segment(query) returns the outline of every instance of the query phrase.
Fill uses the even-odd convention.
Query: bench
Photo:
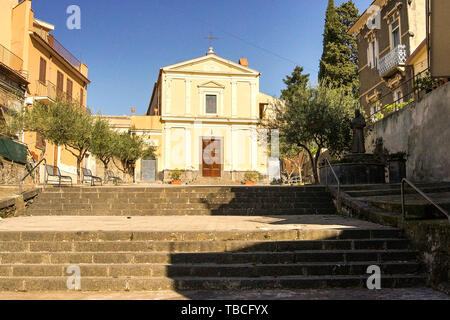
[[[100,185],[102,185],[102,179],[99,177],[93,175],[91,170],[86,168],[82,168],[83,174],[83,178],[82,183],[88,182],[92,185],[90,186],[95,186],[95,182],[98,181],[100,182]]]
[[[108,169],[107,174],[106,182],[111,181],[115,184],[119,184],[117,183],[122,182],[122,179],[114,175],[114,174],[110,169],[109,171]]]
[[[45,165],[46,171],[45,183],[48,184],[48,182],[58,182],[58,185],[61,186],[61,183],[66,182],[70,182],[71,187],[72,185],[72,178],[69,176],[65,176],[61,175],[60,169],[58,167],[49,165]],[[57,179],[57,181],[50,181],[49,178],[51,177],[56,177]]]

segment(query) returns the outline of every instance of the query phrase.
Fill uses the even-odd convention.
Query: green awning
[[[27,147],[24,145],[14,141],[6,138],[0,137],[0,156],[8,160],[24,164],[26,164],[27,160]]]

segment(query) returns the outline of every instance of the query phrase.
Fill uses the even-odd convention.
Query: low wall
[[[406,169],[407,178],[417,182],[431,182],[450,181],[450,158],[448,154],[450,147],[450,82],[426,95],[421,101],[411,103],[399,111],[395,112],[376,122],[367,129],[366,148],[367,152],[374,152],[376,138],[382,137],[384,146],[391,154],[399,152],[406,152],[407,156]]]
[[[22,194],[0,200],[0,218],[6,218],[16,216],[23,214],[25,208],[29,206],[40,192],[42,190],[38,188],[23,192]]]
[[[18,163],[9,161],[4,159],[0,159],[0,185],[18,185],[20,180],[27,174],[25,167],[25,165]],[[24,183],[26,184],[33,183],[31,177],[27,177]]]
[[[449,222],[445,220],[405,221],[397,214],[390,213],[371,206],[364,202],[353,198],[343,191],[338,201],[337,197],[338,193],[336,187],[330,186],[329,189],[333,197],[335,205],[339,214],[345,216],[369,221],[384,225],[398,228],[404,231],[405,236],[410,242],[413,249],[418,250],[420,254],[419,258],[425,267],[428,274],[428,284],[434,288],[450,295],[450,226]]]

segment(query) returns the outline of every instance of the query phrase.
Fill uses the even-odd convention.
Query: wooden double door
[[[222,167],[222,140],[215,138],[202,138],[202,177],[221,177]]]

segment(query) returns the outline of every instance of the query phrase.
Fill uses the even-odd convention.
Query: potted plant
[[[254,185],[256,181],[260,179],[260,175],[259,172],[255,171],[247,171],[244,177],[246,186],[247,185]]]
[[[185,170],[176,169],[171,172],[170,173],[171,184],[178,185],[182,185],[181,176],[184,171]]]

